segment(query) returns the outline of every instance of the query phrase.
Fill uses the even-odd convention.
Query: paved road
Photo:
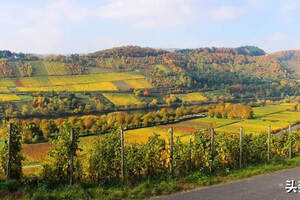
[[[277,200],[300,199],[300,193],[287,193],[285,189],[286,185],[286,180],[291,179],[296,181],[296,186],[298,186],[298,182],[300,179],[300,167],[297,168],[285,170],[266,175],[262,175],[246,179],[239,181],[228,183],[197,189],[192,191],[179,193],[172,195],[153,198],[151,199],[160,200]]]

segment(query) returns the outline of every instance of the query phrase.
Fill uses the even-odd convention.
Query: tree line
[[[17,124],[20,130],[21,139],[23,143],[33,143],[50,140],[51,138],[56,136],[60,127],[65,123],[69,123],[76,127],[81,135],[93,135],[104,134],[121,126],[126,129],[131,129],[152,126],[156,125],[172,123],[179,118],[187,115],[200,113],[209,111],[209,106],[194,106],[186,107],[182,106],[176,109],[170,108],[163,108],[157,111],[145,112],[135,112],[131,113],[123,112],[115,112],[104,115],[96,116],[97,115],[75,116],[66,118],[48,119],[40,119],[38,118],[22,120],[18,119],[13,119],[14,123]],[[7,130],[8,121],[3,120],[0,127],[0,136],[4,138],[6,134]]]

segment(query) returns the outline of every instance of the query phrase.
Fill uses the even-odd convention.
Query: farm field
[[[124,80],[125,84],[127,84],[130,88],[141,89],[148,88],[152,88],[152,85],[145,79],[134,79],[130,80]]]
[[[251,120],[247,120],[221,127],[216,129],[216,132],[233,133],[235,132],[238,133],[241,126],[243,127],[245,135],[246,134],[250,134],[250,133],[254,134],[258,134],[267,132],[267,129],[270,124],[272,130],[279,130],[285,128],[287,128],[289,124],[288,122],[280,121],[273,122],[271,121],[257,119],[253,119]]]
[[[0,94],[0,102],[15,101],[20,101],[21,99],[18,95],[12,94]]]
[[[146,80],[144,76],[132,73],[103,73],[101,74],[78,75],[68,76],[63,75],[61,76],[47,76],[31,77],[27,77],[15,79],[1,79],[0,82],[1,87],[0,91],[4,92],[8,92],[10,87],[10,89],[15,88],[20,92],[53,91],[116,91],[120,89],[114,84],[114,81],[124,81],[124,83],[128,85],[128,89],[133,88],[152,88],[151,84]],[[56,73],[59,74],[59,72]]]
[[[289,110],[287,109],[292,109],[294,105],[295,104],[289,103],[285,103],[287,104],[273,105],[268,105],[260,107],[254,107],[253,110],[255,119],[257,117],[259,117],[273,113],[284,111]]]
[[[142,104],[142,102],[136,98],[133,94],[129,94],[115,93],[103,93],[103,96],[106,98],[115,105],[118,106],[134,105],[138,105]]]
[[[64,85],[45,87],[17,87],[18,91],[23,92],[35,92],[39,91],[43,92],[58,91],[75,91],[73,92],[82,91],[116,91],[118,90],[116,86],[113,83],[109,82],[101,82],[97,83],[79,84],[70,85],[68,85],[62,86]]]
[[[290,124],[300,123],[300,112],[284,111],[286,112],[282,112],[274,114],[260,118],[263,120],[267,120],[272,122],[276,122],[280,121],[281,122],[286,122]]]
[[[152,88],[152,85],[145,79],[133,79],[131,80],[125,80],[115,81],[111,82],[119,89],[117,90],[123,91],[127,91],[131,89],[141,89]]]
[[[7,87],[1,87],[0,85],[0,92],[6,93],[10,92],[9,91]]]
[[[107,82],[121,80],[140,79],[144,79],[145,77],[141,75],[129,73],[105,73],[101,74],[96,74],[82,75],[64,76],[60,76],[38,77],[26,77],[15,79],[11,79],[7,78],[3,79],[0,80],[0,83],[2,87],[36,87],[64,85],[83,84],[92,83],[103,82]]]
[[[199,92],[195,92],[193,93],[183,94],[179,94],[175,96],[177,97],[183,101],[184,102],[192,102],[207,101],[208,99],[200,93]]]

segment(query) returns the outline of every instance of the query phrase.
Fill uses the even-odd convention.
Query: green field
[[[300,112],[299,112],[286,111],[282,112],[266,116],[261,118],[263,120],[267,120],[273,122],[285,122],[291,124],[299,123],[300,121]]]
[[[270,114],[278,112],[285,111],[289,109],[292,109],[294,105],[295,104],[282,104],[278,105],[268,105],[261,107],[254,107],[253,110],[255,117],[259,117]]]
[[[103,93],[103,96],[106,98],[115,105],[118,106],[134,105],[138,105],[142,104],[142,102],[136,98],[133,94],[129,94],[115,93]]]

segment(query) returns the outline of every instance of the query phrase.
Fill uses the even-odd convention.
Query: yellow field
[[[102,95],[115,105],[119,106],[134,105],[138,105],[143,103],[137,99],[133,94],[129,94],[113,93],[105,93]]]
[[[161,138],[166,140],[167,142],[169,139],[169,128],[172,127],[167,125],[164,125],[160,126],[145,128],[138,129],[125,131],[125,142],[128,146],[128,144],[139,143],[145,143],[148,139],[148,138],[154,134],[158,134],[160,137]],[[186,135],[188,133],[181,129],[175,127],[174,130],[174,137],[178,137]],[[193,135],[190,135],[182,138],[184,138],[184,140],[188,140]]]
[[[18,101],[22,99],[18,96],[13,94],[0,94],[0,101]]]
[[[0,86],[0,92],[9,92],[8,88],[6,87],[4,87]]]
[[[79,75],[67,76],[49,76],[29,77],[25,77],[17,79],[7,79],[9,78],[0,79],[0,92],[9,92],[9,89],[7,87],[15,88],[21,92],[34,92],[39,91],[43,92],[52,91],[118,91],[118,86],[113,83],[114,81],[118,82],[119,81],[123,82],[124,81],[123,85],[128,85],[128,88],[152,88],[151,84],[146,80],[144,76],[132,73],[104,73],[100,74]],[[46,73],[55,74],[63,73],[63,71],[57,71],[56,67],[50,66],[44,68],[49,71]]]
[[[184,102],[194,102],[203,101],[207,101],[208,99],[200,93],[196,92],[195,93],[181,94],[176,95],[176,97],[177,97],[183,101]]]
[[[136,80],[127,80],[123,81],[131,88],[140,89],[148,88],[152,88],[152,85],[145,79],[138,79]]]
[[[97,83],[83,84],[78,84],[73,86],[75,92],[76,91],[118,91],[118,88],[111,82],[101,82]]]
[[[15,86],[24,87],[45,87],[65,85],[83,84],[115,81],[122,80],[141,79],[145,80],[145,77],[141,75],[130,73],[104,73],[100,74],[78,75],[67,76],[63,76],[33,77],[25,77],[17,79],[11,79],[7,78],[3,79],[0,79],[0,86],[3,87],[17,87]],[[23,84],[23,86],[17,85],[16,85],[15,81],[17,81]]]
[[[271,126],[272,130],[279,130],[288,127],[289,123],[288,122],[280,121],[276,121],[258,120],[252,119],[254,120],[247,120],[236,123],[216,129],[217,132],[221,132],[230,133],[234,132],[239,133],[239,130],[241,126],[244,128],[244,133],[248,134],[252,133],[255,134],[266,133],[269,125]]]
[[[117,91],[118,89],[113,83],[109,82],[100,82],[98,83],[81,84],[69,85],[61,86],[43,87],[17,87],[18,91],[23,92],[35,92],[39,91],[43,92],[56,91],[75,91],[73,92],[82,91]]]
[[[51,87],[17,87],[17,90],[21,92],[38,92],[36,91],[42,92],[59,91],[73,91],[75,90],[73,86],[53,86]]]
[[[3,87],[14,87],[15,85],[14,81],[12,79],[0,78],[0,86]]]

